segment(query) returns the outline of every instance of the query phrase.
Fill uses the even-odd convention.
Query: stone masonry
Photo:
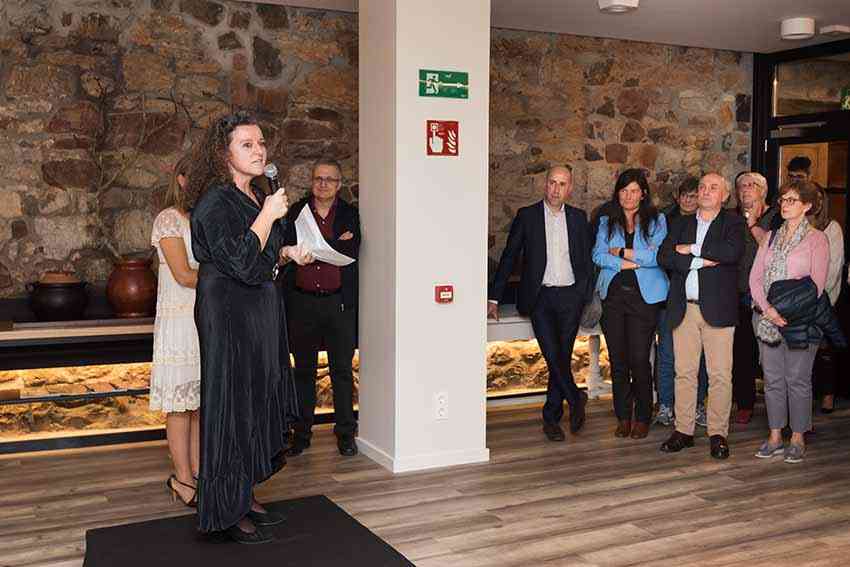
[[[685,176],[715,170],[729,178],[748,168],[751,120],[752,56],[740,53],[563,35],[494,30],[491,41],[490,175],[489,214],[491,263],[498,260],[516,209],[541,199],[545,170],[551,164],[570,163],[574,168],[573,203],[589,212],[612,195],[616,175],[624,168],[637,167],[646,169],[657,203],[668,204],[673,189]]]
[[[268,140],[271,159],[280,165],[293,200],[309,189],[309,162],[321,155],[331,155],[344,163],[345,195],[356,200],[356,82],[357,66],[356,19],[349,15],[258,4],[196,0],[125,0],[81,2],[70,0],[5,0],[0,6],[0,298],[24,295],[24,285],[51,269],[73,270],[90,283],[105,283],[116,255],[150,252],[149,235],[159,193],[167,185],[172,165],[214,118],[236,107],[257,111]]]

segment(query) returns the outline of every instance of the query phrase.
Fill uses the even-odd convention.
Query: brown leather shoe
[[[630,438],[635,439],[642,439],[647,437],[649,429],[649,424],[641,422],[635,422],[632,427]]]
[[[632,430],[632,425],[630,420],[620,420],[614,433],[615,437],[622,438],[628,438]]]

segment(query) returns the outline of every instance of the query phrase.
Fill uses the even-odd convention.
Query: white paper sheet
[[[295,222],[297,243],[310,251],[316,260],[322,261],[335,266],[345,266],[352,263],[356,260],[338,252],[331,247],[324,238],[313,215],[309,205],[305,205]]]

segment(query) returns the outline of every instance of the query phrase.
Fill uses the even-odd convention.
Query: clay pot
[[[29,293],[29,305],[39,321],[62,321],[82,319],[86,307],[88,303],[88,295],[85,290],[86,282],[82,282],[71,273],[67,272],[46,272],[38,282],[28,283],[26,287]]]
[[[154,315],[157,295],[157,279],[151,268],[151,259],[132,259],[124,258],[117,262],[108,280],[106,292],[108,302],[112,308],[115,316],[121,318],[129,318],[150,317]]]

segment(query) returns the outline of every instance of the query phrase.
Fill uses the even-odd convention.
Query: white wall
[[[388,456],[395,454],[396,344],[396,257],[395,130],[395,11],[384,9],[381,1],[363,1],[359,21],[360,90],[359,95],[359,130],[360,186],[365,189],[359,197],[363,241],[360,258],[359,337],[360,354],[359,435]]]
[[[361,275],[361,412],[360,443],[365,453],[393,470],[400,471],[488,460],[485,442],[486,409],[485,324],[487,249],[488,177],[489,0],[360,1],[360,203],[364,235]],[[471,96],[466,100],[418,97],[418,71],[423,68],[469,72]],[[426,157],[425,152],[425,123],[429,118],[460,121],[460,157]],[[454,303],[442,306],[434,302],[434,285],[447,282],[456,286]],[[435,420],[434,397],[439,392],[448,393],[448,420]],[[388,114],[394,117],[394,133],[388,134]]]

